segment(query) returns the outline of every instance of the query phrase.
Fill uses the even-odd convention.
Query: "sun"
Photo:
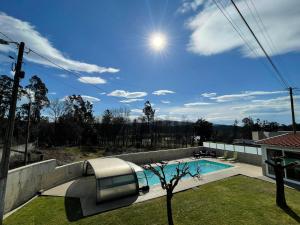
[[[159,52],[164,50],[166,48],[167,44],[167,38],[165,34],[157,32],[150,34],[149,43],[150,47],[154,50]]]

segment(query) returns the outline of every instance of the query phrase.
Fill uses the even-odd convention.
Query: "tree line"
[[[221,141],[229,143],[238,138],[242,138],[251,139],[251,132],[255,130],[276,131],[279,129],[289,129],[288,126],[280,125],[275,122],[262,121],[258,119],[254,120],[250,117],[243,118],[241,126],[236,120],[231,126],[221,125],[214,125],[202,118],[198,119],[196,122],[186,121],[180,121],[160,120],[156,118],[156,113],[149,101],[145,101],[141,116],[132,120],[130,118],[130,110],[126,107],[114,109],[106,109],[100,117],[95,116],[92,102],[86,100],[80,95],[71,95],[61,99],[49,100],[47,96],[48,90],[45,83],[36,74],[29,79],[28,85],[19,87],[19,101],[17,109],[14,134],[15,142],[24,143],[26,134],[26,126],[29,118],[30,120],[30,127],[29,140],[40,146],[46,147],[61,146],[97,146],[105,148],[106,151],[116,153],[127,151],[138,151],[142,149],[152,150],[156,149],[186,147],[190,146],[201,145],[204,140]],[[11,95],[13,79],[3,74],[0,78],[0,137],[3,138],[7,124],[7,116],[11,99]]]

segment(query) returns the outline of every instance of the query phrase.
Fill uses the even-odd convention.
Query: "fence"
[[[232,151],[240,152],[245,153],[259,155],[261,155],[261,148],[259,147],[254,147],[239,145],[234,145],[222,143],[206,142],[205,143],[204,141],[203,146],[206,147],[223,150]]]

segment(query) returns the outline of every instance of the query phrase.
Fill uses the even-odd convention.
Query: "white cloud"
[[[287,92],[285,91],[247,91],[237,94],[222,95],[220,96],[210,97],[210,99],[215,100],[218,102],[224,102],[242,100],[246,100],[253,99],[257,96],[268,95],[282,94]]]
[[[81,95],[81,96],[84,101],[88,101],[92,103],[96,102],[100,102],[102,100],[96,97],[85,95]],[[66,101],[67,100],[69,96],[65,96],[62,98],[58,100],[62,101]]]
[[[144,101],[144,99],[134,98],[130,98],[132,99],[127,99],[119,101],[122,103],[130,103],[140,101]]]
[[[66,74],[58,74],[58,76],[62,78],[66,78],[70,76]]]
[[[185,107],[179,106],[174,106],[170,107],[167,105],[162,105],[160,109],[160,114],[165,116],[165,118],[170,117],[175,117],[180,119],[181,121],[183,117],[191,121],[195,121],[200,118],[204,118],[212,122],[222,124],[232,124],[236,118],[239,122],[244,118],[250,116],[254,118],[260,118],[261,120],[276,121],[280,123],[290,124],[291,120],[290,104],[288,95],[275,96],[271,95],[260,95],[253,99],[246,99],[242,101],[238,101],[216,102],[214,104],[204,105],[200,102],[200,104],[191,104]],[[300,114],[300,95],[294,95],[295,111],[296,115]]]
[[[251,11],[247,9],[244,1],[236,1],[237,5],[243,13],[248,22],[254,30],[262,44],[270,55],[284,54],[290,52],[295,52],[300,50],[300,28],[299,24],[300,18],[300,0],[294,0],[284,1],[280,0],[252,0],[256,7],[268,33],[272,37],[272,42],[276,44],[276,49],[270,49],[269,46],[263,36],[262,29],[259,29],[254,18],[252,18]],[[214,4],[205,4],[202,10],[195,16],[189,19],[186,26],[192,31],[188,46],[188,50],[200,55],[210,55],[222,53],[234,49],[240,49],[244,56],[255,57],[255,55],[251,52],[216,6]],[[232,18],[234,23],[241,29],[246,38],[255,49],[259,56],[263,56],[263,53],[259,47],[234,8],[231,3],[226,5],[226,10]],[[250,1],[246,0],[251,8],[252,6]],[[207,3],[210,1],[206,0]]]
[[[183,13],[190,12],[188,11],[193,11],[197,10],[197,8],[203,4],[205,0],[184,0],[181,6],[178,10],[178,12]]]
[[[139,114],[143,113],[143,110],[141,109],[131,109],[130,111],[134,113],[138,113]]]
[[[214,103],[202,102],[193,102],[191,103],[185,103],[184,106],[187,107],[194,107],[207,105],[211,105]]]
[[[63,54],[60,50],[56,49],[48,39],[40,34],[33,25],[29,23],[16,18],[12,17],[0,12],[0,26],[5,33],[14,40],[19,42],[21,41],[25,42],[26,46],[36,51],[49,59],[57,64],[66,68],[67,69],[80,72],[95,73],[104,73],[102,72],[114,73],[119,72],[119,69],[108,67],[104,67],[93,64],[86,63],[76,60],[71,59],[63,55]],[[23,56],[29,61],[47,66],[54,67],[54,65],[32,53]],[[0,45],[0,51],[7,52],[14,49],[15,46],[9,45],[11,46]]]
[[[285,96],[283,97],[279,97],[270,99],[260,100],[253,100],[252,99],[251,104],[247,104],[240,106],[232,107],[233,110],[238,110],[244,114],[254,115],[269,114],[278,114],[290,113],[290,101],[289,96]],[[294,100],[296,101],[300,99],[300,95],[296,95],[295,97],[294,95]]]
[[[106,92],[100,92],[102,93],[98,93],[101,95],[106,95]]]
[[[121,97],[130,99],[131,98],[140,98],[146,96],[147,96],[147,92],[131,92],[123,90],[115,90],[110,93],[106,95],[109,95],[107,96]]]
[[[166,104],[170,104],[171,102],[167,100],[161,100],[161,103]]]
[[[47,94],[52,95],[56,95],[58,93],[54,92],[50,92]]]
[[[156,91],[155,91],[151,94],[155,95],[159,95],[157,96],[169,94],[173,94],[176,92],[169,90],[158,90]]]
[[[200,94],[204,97],[208,97],[207,98],[213,97],[217,95],[217,93],[213,92],[211,93],[206,93]]]
[[[106,83],[106,80],[103,79],[99,77],[81,76],[83,77],[81,77],[77,79],[79,82],[91,84],[102,84]]]
[[[85,95],[81,95],[82,99],[86,101],[93,102],[99,102],[100,100],[101,99],[91,96]]]

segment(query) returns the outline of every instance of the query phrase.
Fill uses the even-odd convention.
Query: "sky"
[[[72,73],[57,67],[32,52],[26,53],[23,68],[26,73],[21,85],[26,85],[30,76],[37,75],[47,84],[49,99],[63,99],[66,95],[79,94],[85,99],[93,102],[95,115],[100,116],[104,110],[125,107],[131,110],[131,119],[141,115],[144,102],[149,100],[156,110],[156,118],[163,119],[196,121],[200,117],[217,124],[233,124],[235,118],[239,121],[248,116],[281,123],[290,124],[291,117],[288,92],[264,56],[262,52],[230,2],[226,0],[216,0],[241,34],[241,38],[212,0],[92,0],[88,1],[72,0],[49,1],[19,0],[2,0],[0,8],[0,31],[15,41],[24,41],[26,46]],[[300,55],[300,0],[234,0],[263,45],[276,64],[288,85],[292,87],[299,87]],[[0,45],[0,74],[12,75],[11,66],[12,61],[7,55],[16,57],[16,47],[12,45]],[[157,51],[150,44],[154,33],[160,33],[165,39],[165,48]],[[300,94],[296,89],[295,94],[296,119],[299,123],[300,106]]]

